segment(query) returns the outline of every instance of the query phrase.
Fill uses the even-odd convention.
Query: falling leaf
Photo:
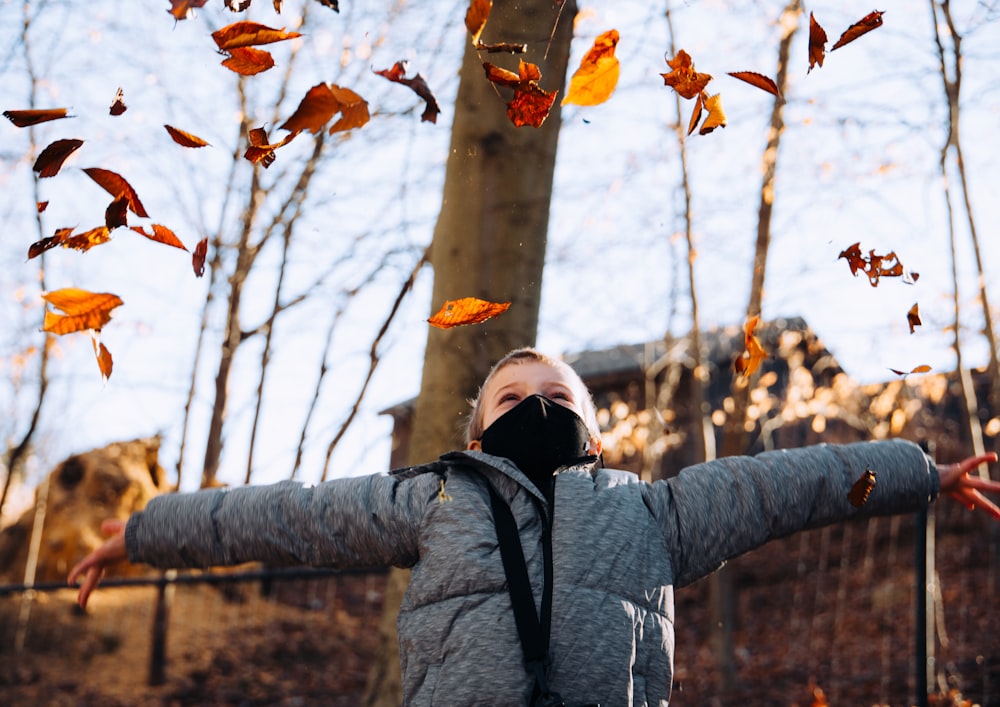
[[[440,111],[437,101],[426,82],[419,73],[411,78],[405,78],[406,62],[398,61],[390,69],[378,70],[374,72],[393,82],[407,86],[426,102],[426,106],[421,118],[422,122],[428,122],[435,123]]]
[[[308,130],[314,134],[318,133],[331,118],[336,113],[340,110],[340,105],[327,83],[321,83],[310,88],[295,111],[278,129],[294,131]]]
[[[164,124],[164,127],[175,143],[184,147],[195,148],[203,147],[210,145],[205,140],[188,132],[178,129],[167,124]]]
[[[582,60],[580,66],[572,76],[569,89],[561,104],[565,105],[569,103],[585,106],[598,105],[608,100],[616,88],[620,72],[620,63],[614,52],[621,37],[616,29],[611,29],[598,36]]]
[[[202,7],[206,4],[207,0],[171,0],[171,9],[166,11],[178,21],[184,20],[193,16],[193,9]]]
[[[907,272],[894,251],[881,255],[875,253],[874,249],[870,249],[867,257],[863,255],[860,246],[860,242],[853,244],[839,254],[838,259],[843,258],[848,261],[852,274],[856,276],[859,271],[863,272],[868,276],[871,286],[876,287],[881,277],[901,277],[905,283],[911,284],[919,278],[919,274]]]
[[[49,121],[66,118],[68,117],[66,108],[59,108],[57,109],[8,110],[3,112],[3,115],[11,121],[16,127],[26,127]]]
[[[204,275],[206,258],[207,258],[207,249],[208,243],[207,238],[203,238],[198,242],[192,255],[192,264],[194,272],[197,277],[201,277]]]
[[[282,5],[282,0],[273,0],[273,7],[276,13],[279,14],[281,13]]]
[[[244,12],[251,4],[253,0],[224,0],[224,5],[233,12]]]
[[[266,131],[263,127],[251,129],[248,134],[248,140],[250,144],[244,154],[244,158],[255,164],[259,162],[267,169],[276,159],[275,150],[287,144],[297,136],[298,132],[292,132],[276,144],[269,144]]]
[[[472,0],[465,16],[465,25],[471,37],[471,41],[473,45],[477,45],[492,8],[492,0]]]
[[[865,504],[876,484],[876,473],[867,466],[864,472],[854,483],[848,494],[848,498],[851,504],[855,507],[859,507]]]
[[[903,371],[893,368],[889,368],[890,371],[904,378],[910,374],[921,373],[926,373],[932,370],[931,366],[925,364],[923,365],[919,365],[908,371]]]
[[[43,238],[29,246],[28,255],[28,259],[32,259],[40,255],[44,252],[50,249],[60,245],[72,234],[73,228],[59,228],[54,232],[53,236]]]
[[[699,93],[696,99],[696,101],[689,123],[687,134],[689,137],[694,131],[700,122],[704,107],[702,93]]]
[[[328,7],[335,11],[339,13],[339,0],[317,0],[322,6]]]
[[[293,31],[285,32],[284,28],[274,29],[258,23],[247,21],[239,21],[231,24],[212,33],[212,37],[220,50],[227,51],[235,48],[262,45],[300,37],[299,33]]]
[[[487,77],[495,85],[514,87],[514,99],[507,104],[507,116],[516,127],[530,126],[536,128],[542,125],[555,101],[557,92],[547,92],[538,85],[541,75],[539,68],[534,64],[519,60],[519,69],[517,74],[487,62],[482,63]]]
[[[90,329],[98,331],[111,320],[111,311],[124,303],[119,297],[110,293],[95,293],[75,288],[66,288],[42,294],[42,298],[64,314],[59,315],[46,310],[44,317],[43,331],[60,335]]]
[[[144,228],[136,226],[131,227],[131,230],[153,241],[181,249],[187,251],[186,247],[180,239],[168,228],[159,224],[151,224],[151,232],[147,232]]]
[[[104,344],[99,342],[95,332],[92,336],[92,341],[99,369],[105,381],[109,379],[112,372],[113,364],[113,360],[109,351]]]
[[[527,45],[523,43],[513,43],[507,42],[489,43],[489,44],[479,41],[476,45],[477,51],[484,51],[488,53],[497,53],[524,54],[527,50]]]
[[[127,196],[130,210],[141,218],[147,218],[148,214],[139,199],[136,193],[129,183],[120,175],[112,171],[100,168],[92,167],[83,170],[89,177],[114,197],[124,194]]]
[[[124,98],[123,89],[119,87],[117,90],[115,98],[110,107],[109,110],[110,115],[115,116],[119,116],[125,112],[127,108],[124,102]]]
[[[678,94],[687,99],[696,98],[713,78],[708,74],[695,72],[692,58],[681,48],[674,59],[666,60],[672,71],[661,75],[664,80],[664,84],[673,88]]]
[[[252,47],[235,47],[228,50],[229,56],[221,62],[223,66],[238,74],[246,76],[256,75],[274,67],[275,63],[273,57],[270,52]]]
[[[879,27],[883,24],[882,15],[885,13],[876,10],[870,13],[847,29],[832,47],[831,52],[853,41],[863,35]]]
[[[82,146],[84,141],[77,139],[59,139],[46,146],[38,156],[33,166],[33,170],[39,174],[39,178],[46,178],[55,176],[60,170],[64,162],[71,154]]]
[[[330,83],[330,88],[340,107],[341,116],[330,129],[328,133],[333,134],[360,127],[366,124],[370,118],[368,103],[359,95],[350,89]]]
[[[745,351],[734,360],[734,369],[739,376],[745,378],[751,376],[758,368],[767,355],[760,342],[754,333],[755,329],[759,322],[759,315],[755,315],[745,324]]]
[[[721,94],[716,94],[712,96],[705,96],[703,99],[703,105],[708,114],[699,130],[699,135],[705,135],[713,131],[718,127],[726,128],[726,117],[722,107],[721,98]]]
[[[105,225],[101,225],[82,233],[66,237],[60,244],[65,248],[85,252],[96,246],[102,245],[110,240],[110,229]]]
[[[825,56],[825,46],[828,40],[826,32],[822,27],[815,19],[812,12],[810,12],[810,25],[808,49],[809,63],[808,73],[817,65],[822,68]]]
[[[128,198],[124,193],[112,201],[106,210],[105,217],[105,224],[108,231],[114,230],[115,228],[122,227],[127,225]]]
[[[767,92],[781,99],[780,91],[774,81],[768,77],[756,72],[750,71],[740,71],[738,72],[729,72],[729,75]]]
[[[45,211],[50,201],[40,201],[36,203],[37,213],[41,213]]]
[[[446,301],[439,311],[426,321],[432,325],[439,328],[446,329],[461,325],[480,323],[505,312],[510,306],[511,302],[498,303],[471,297],[467,297],[462,299]]]
[[[918,303],[915,303],[910,309],[907,314],[907,321],[909,326],[910,334],[913,334],[916,326],[920,326],[922,323],[919,314]]]

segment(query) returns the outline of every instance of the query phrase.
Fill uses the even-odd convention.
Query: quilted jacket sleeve
[[[164,495],[153,499],[142,512],[134,513],[126,526],[126,545],[130,561],[147,563],[162,568],[218,566],[254,561],[336,567],[411,566],[418,560],[418,530],[428,501],[437,495],[438,475],[430,473],[403,480],[383,474],[330,481],[312,486],[287,481],[271,485],[206,490],[193,493]]]
[[[939,475],[931,460],[912,442],[893,440],[842,445],[825,445],[763,453],[754,457],[730,457],[689,467],[673,478],[649,486],[647,503],[663,528],[675,575],[675,586],[684,586],[716,570],[722,563],[778,537],[856,517],[897,514],[922,509],[938,495]],[[848,499],[849,489],[868,467],[876,473],[876,483],[866,503],[856,509]]]

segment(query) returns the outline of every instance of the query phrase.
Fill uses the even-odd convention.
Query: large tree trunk
[[[481,59],[471,45],[466,48],[461,72],[441,209],[434,234],[431,253],[434,276],[432,311],[448,300],[468,296],[513,303],[504,315],[481,325],[443,330],[429,328],[420,394],[417,401],[408,458],[411,464],[425,462],[464,444],[461,432],[468,410],[468,399],[473,397],[492,364],[514,347],[535,343],[550,202],[560,120],[558,99],[542,128],[515,128],[508,120],[502,98],[485,78]],[[519,4],[505,3],[495,5],[484,32],[484,41],[524,42],[529,46],[524,60],[541,67],[541,86],[549,91],[563,88],[576,5],[567,1],[561,11],[548,0],[531,0]],[[392,570],[380,627],[381,649],[370,674],[365,705],[399,705],[402,699],[396,620],[409,572]],[[516,71],[517,57],[503,64]],[[501,64],[505,60],[491,56],[491,62]]]

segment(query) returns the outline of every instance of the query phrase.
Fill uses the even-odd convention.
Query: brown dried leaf
[[[66,159],[75,151],[83,145],[84,141],[77,139],[59,139],[46,146],[38,156],[33,166],[33,170],[39,174],[39,178],[47,178],[55,176],[60,170]]]
[[[439,105],[426,82],[419,73],[411,78],[405,78],[406,63],[398,60],[390,69],[376,70],[375,73],[384,77],[391,81],[407,86],[425,101],[426,106],[421,118],[422,122],[430,122],[435,123],[440,111]]]
[[[910,334],[913,334],[916,326],[922,325],[919,313],[918,303],[915,303],[910,309],[907,314],[907,318]]]
[[[37,241],[30,246],[28,252],[28,260],[32,259],[40,255],[44,252],[50,249],[60,245],[72,234],[73,228],[60,228],[55,231],[53,236],[43,238]]]
[[[308,130],[314,134],[318,133],[324,126],[340,109],[340,104],[327,83],[321,83],[310,88],[295,111],[278,129],[293,131]]]
[[[209,143],[197,136],[185,131],[178,129],[167,124],[164,124],[164,127],[175,143],[184,147],[197,148],[208,146]]]
[[[67,115],[67,108],[60,108],[56,109],[7,110],[2,114],[11,121],[16,127],[26,127],[49,121],[71,117]]]
[[[472,44],[475,46],[479,43],[479,39],[487,21],[492,8],[492,0],[472,0],[466,13],[465,20],[465,25],[471,37]]]
[[[141,218],[148,218],[148,214],[139,199],[136,193],[129,183],[120,175],[110,170],[94,167],[83,170],[89,177],[114,197],[124,194],[127,196],[130,210]]]
[[[719,127],[726,128],[726,117],[722,107],[721,94],[715,94],[714,96],[703,96],[703,105],[708,114],[701,126],[699,130],[699,135],[705,135],[713,131]]]
[[[204,276],[206,257],[207,259],[207,249],[208,243],[207,238],[203,238],[198,243],[192,255],[192,265],[196,277],[200,277]]]
[[[61,244],[65,248],[86,252],[92,248],[104,244],[110,240],[110,229],[105,225],[101,225],[82,233],[65,238]]]
[[[851,504],[855,507],[859,507],[865,504],[876,484],[876,472],[866,466],[865,472],[854,483],[848,494],[848,498]]]
[[[99,343],[95,335],[92,340],[97,361],[102,377],[105,381],[109,379],[113,368],[113,360],[109,351],[103,343]]]
[[[370,119],[368,104],[362,97],[350,89],[331,83],[330,88],[340,105],[341,116],[329,130],[329,134],[333,134],[364,126]]]
[[[173,16],[177,22],[192,17],[194,13],[193,9],[202,7],[206,4],[207,0],[170,0],[172,7],[167,12]]]
[[[825,30],[822,27],[815,19],[812,12],[810,12],[810,25],[808,49],[809,63],[808,73],[817,65],[822,68],[825,56],[825,46],[828,40]]]
[[[244,47],[262,45],[300,37],[299,33],[292,31],[286,32],[284,28],[274,29],[258,23],[247,21],[239,21],[231,24],[212,33],[212,37],[220,50],[227,51],[240,47]]]
[[[695,72],[692,59],[684,50],[679,49],[674,59],[667,60],[668,65],[672,68],[672,72],[660,75],[664,78],[664,84],[673,88],[678,94],[687,99],[696,98],[713,78],[708,74]]]
[[[768,77],[756,72],[750,71],[741,71],[737,72],[729,72],[729,75],[767,92],[779,98],[782,97],[776,83]]]
[[[115,228],[127,226],[128,199],[126,195],[122,194],[112,201],[106,210],[105,217],[105,225],[109,232]]]
[[[116,95],[109,109],[110,116],[118,116],[124,113],[127,109],[127,108],[124,102],[124,98],[123,89],[119,87],[117,90]]]
[[[151,232],[147,232],[144,228],[136,226],[131,227],[131,230],[153,241],[167,245],[187,251],[186,247],[180,239],[168,228],[159,224],[151,224]]]
[[[882,15],[885,13],[876,10],[870,13],[849,27],[832,47],[831,52],[851,42],[865,34],[883,25]]]

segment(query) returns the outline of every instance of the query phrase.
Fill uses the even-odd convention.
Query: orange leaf
[[[268,51],[257,49],[253,47],[235,47],[228,50],[229,56],[221,62],[223,66],[238,74],[247,76],[259,74],[271,68],[275,65],[273,57]]]
[[[696,102],[689,123],[687,134],[689,136],[693,133],[701,119],[704,107],[703,100],[703,93],[699,93],[696,99]]]
[[[780,91],[774,81],[768,77],[756,72],[748,71],[740,71],[738,72],[729,72],[729,75],[767,92],[781,99]]]
[[[67,288],[42,294],[43,299],[64,314],[61,315],[46,311],[43,331],[61,335],[88,329],[99,330],[111,320],[111,310],[123,304],[119,297],[110,293],[95,293],[75,288]]]
[[[848,498],[851,504],[857,508],[865,504],[876,484],[876,472],[866,466],[865,472],[854,483],[848,494]]]
[[[131,185],[120,175],[112,171],[94,167],[83,170],[89,177],[114,197],[125,194],[128,199],[130,209],[138,216],[146,219],[148,215]]]
[[[106,225],[102,225],[89,230],[80,234],[69,236],[62,241],[61,245],[65,248],[86,252],[93,247],[104,244],[110,240],[110,230]]]
[[[100,371],[104,380],[109,379],[112,372],[113,364],[113,360],[110,353],[103,343],[99,343],[95,335],[92,339],[95,354]]]
[[[766,353],[757,337],[755,336],[754,331],[759,322],[759,315],[754,315],[745,325],[745,351],[734,360],[734,368],[739,377],[749,377],[759,368],[760,364],[766,357]]]
[[[471,297],[467,297],[462,299],[446,301],[439,311],[426,321],[433,326],[444,329],[451,328],[456,326],[480,323],[505,312],[510,306],[512,302],[498,303]]]
[[[612,29],[598,36],[581,62],[580,66],[572,77],[566,97],[562,101],[563,106],[569,103],[586,106],[598,105],[608,100],[616,88],[620,72],[620,63],[615,54],[615,49],[620,37],[617,29]]]
[[[496,85],[514,87],[514,99],[507,104],[507,116],[516,127],[528,126],[540,127],[546,118],[555,100],[557,92],[547,92],[536,83],[541,77],[539,67],[519,59],[519,70],[517,74],[484,61],[483,66],[488,79]]]
[[[59,139],[46,146],[38,156],[33,166],[33,170],[39,174],[39,178],[46,178],[54,176],[58,173],[64,162],[71,154],[82,146],[84,141],[77,139]]]
[[[192,148],[199,148],[210,145],[206,141],[192,134],[166,124],[163,125],[175,143],[182,146]]]
[[[863,271],[868,277],[872,287],[876,287],[881,277],[901,277],[906,284],[913,284],[919,277],[919,273],[912,273],[905,270],[896,253],[892,251],[884,255],[875,254],[874,249],[870,249],[867,258],[863,255],[858,242],[841,252],[837,259],[843,258],[847,260],[853,276],[859,271]]]
[[[127,109],[127,108],[124,102],[123,93],[123,89],[119,87],[117,90],[115,98],[110,107],[109,110],[110,115],[114,116],[118,116],[124,113]]]
[[[812,12],[810,14],[810,25],[808,51],[809,59],[809,67],[807,73],[813,69],[815,65],[822,67],[825,55],[825,46],[828,40],[825,30],[822,27],[815,19]]]
[[[28,259],[32,259],[46,251],[62,244],[72,233],[73,228],[60,228],[55,231],[53,236],[46,237],[34,243],[29,247],[28,254]]]
[[[227,51],[235,48],[253,46],[272,43],[289,39],[300,37],[299,33],[293,31],[285,33],[284,28],[274,29],[258,23],[247,21],[240,21],[229,25],[212,33],[212,37],[220,50]]]
[[[363,126],[369,121],[370,115],[367,102],[360,95],[349,89],[331,83],[330,88],[340,107],[341,116],[328,131],[332,134]]]
[[[26,127],[49,121],[70,117],[67,114],[67,108],[59,108],[57,109],[8,110],[3,112],[3,115],[11,121],[16,127]]]
[[[465,25],[471,37],[472,44],[477,45],[492,8],[492,0],[472,0],[465,16]]]
[[[192,255],[192,264],[196,277],[201,277],[204,275],[206,256],[207,258],[207,238],[203,238],[198,243]]]
[[[666,61],[673,71],[666,74],[661,74],[664,80],[664,84],[673,88],[678,94],[687,99],[696,98],[705,88],[713,76],[707,74],[694,72],[693,59],[681,48],[674,59]]]
[[[110,231],[118,227],[127,226],[127,218],[128,200],[126,196],[122,194],[112,201],[106,210],[105,217],[105,222],[106,228]]]
[[[45,211],[48,205],[49,201],[40,201],[36,203],[37,213],[41,213]]]
[[[919,314],[918,303],[915,303],[910,309],[907,314],[907,321],[909,326],[910,334],[913,334],[916,326],[922,325],[922,323]]]
[[[440,110],[437,101],[426,82],[419,73],[411,78],[405,78],[406,64],[402,61],[397,61],[390,69],[374,71],[375,73],[384,77],[391,81],[407,86],[425,101],[426,106],[421,118],[422,122],[430,122],[435,123]]]
[[[170,0],[172,8],[167,11],[178,21],[184,20],[194,15],[193,9],[202,7],[206,4],[207,0]]]
[[[883,25],[882,15],[885,13],[876,10],[870,13],[849,27],[832,47],[831,52],[853,41],[863,35]]]
[[[318,133],[323,127],[340,109],[340,104],[327,83],[320,83],[310,89],[303,98],[295,111],[278,129],[293,131],[308,130],[314,134]]]
[[[168,228],[159,224],[151,224],[151,232],[147,232],[141,227],[135,226],[131,227],[131,230],[153,241],[167,245],[187,251],[186,247],[174,233]]]
[[[726,128],[726,117],[722,107],[721,98],[721,94],[716,94],[712,96],[703,96],[703,102],[704,108],[708,111],[708,115],[699,130],[699,135],[705,135],[713,131],[718,127]]]

